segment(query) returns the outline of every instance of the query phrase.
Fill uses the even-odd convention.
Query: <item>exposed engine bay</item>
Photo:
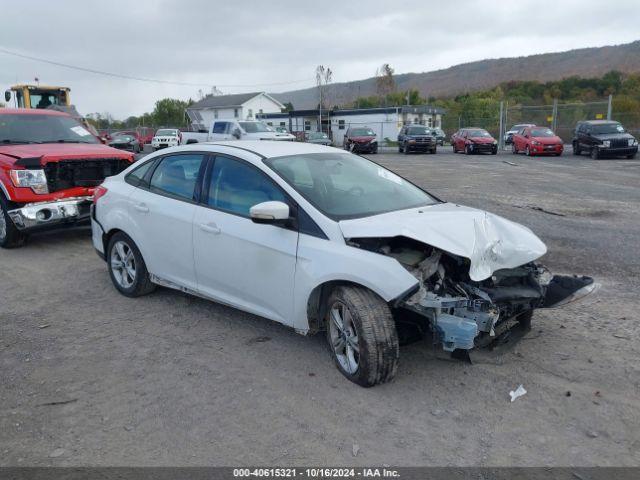
[[[98,185],[103,182],[106,177],[116,175],[128,167],[131,163],[126,160],[118,158],[98,158],[94,159],[84,159],[62,160],[54,162],[49,162],[45,164],[44,168],[47,180],[49,192],[53,192],[76,187],[93,187]]]
[[[417,289],[411,292],[397,304],[398,308],[407,309],[418,314],[426,319],[436,341],[446,351],[466,350],[487,345],[516,325],[521,324],[528,327],[533,309],[556,307],[582,297],[593,291],[595,286],[591,277],[563,276],[553,276],[546,267],[536,262],[530,262],[516,268],[495,270],[490,277],[480,281],[472,281],[469,276],[470,260],[403,236],[389,238],[348,238],[349,245],[395,258],[405,268],[419,281]]]

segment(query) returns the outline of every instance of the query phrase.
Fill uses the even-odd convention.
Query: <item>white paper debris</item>
[[[510,391],[509,394],[511,398],[511,402],[514,402],[517,398],[522,396],[526,394],[527,392],[523,386],[523,384],[519,385],[515,391]]]

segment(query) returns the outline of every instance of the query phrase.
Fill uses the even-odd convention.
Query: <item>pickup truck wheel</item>
[[[148,294],[155,290],[155,285],[152,283],[143,258],[138,248],[130,237],[120,231],[110,239],[107,250],[108,269],[112,281],[117,290],[124,295],[130,297],[136,297]]]
[[[27,237],[25,234],[19,231],[11,219],[8,214],[9,204],[0,192],[0,247],[5,248],[15,248],[24,245]]]
[[[403,149],[401,145],[399,143],[398,146],[398,151],[399,153],[403,153]]]
[[[581,151],[578,143],[576,142],[574,142],[573,145],[573,154],[576,155],[581,155]]]
[[[399,355],[399,343],[394,321],[388,305],[372,291],[360,287],[340,286],[333,290],[328,299],[326,323],[327,338],[332,355],[339,370],[347,379],[364,387],[369,387],[392,380],[396,374]]]
[[[593,160],[597,160],[600,158],[600,154],[598,148],[596,147],[592,147],[590,154],[590,156]]]

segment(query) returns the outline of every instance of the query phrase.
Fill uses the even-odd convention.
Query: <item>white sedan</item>
[[[555,277],[535,261],[547,251],[545,245],[527,228],[483,211],[444,202],[390,171],[362,157],[334,148],[304,143],[252,141],[186,145],[153,153],[118,175],[109,178],[96,190],[92,215],[93,244],[106,261],[113,284],[124,295],[134,297],[150,293],[158,285],[204,297],[280,322],[303,334],[325,331],[338,369],[347,379],[367,387],[393,379],[399,358],[399,333],[407,324],[432,333],[433,339],[447,351],[457,354],[491,342],[514,325],[528,326],[534,308],[555,306],[593,290],[593,280],[587,277]]]

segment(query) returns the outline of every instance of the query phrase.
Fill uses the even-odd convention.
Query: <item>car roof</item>
[[[620,122],[612,120],[586,120],[588,121],[582,121],[577,123],[582,124],[599,125],[602,124],[619,124]]]
[[[231,147],[254,153],[265,158],[270,158],[282,156],[318,153],[346,153],[342,149],[301,142],[258,140],[253,141],[226,141],[191,144],[187,146],[202,149],[216,151],[215,146]],[[190,151],[195,148],[189,148]]]
[[[0,108],[0,115],[19,115],[26,114],[37,115],[41,115],[60,116],[71,117],[68,113],[54,110],[42,109],[36,109],[14,108]]]

